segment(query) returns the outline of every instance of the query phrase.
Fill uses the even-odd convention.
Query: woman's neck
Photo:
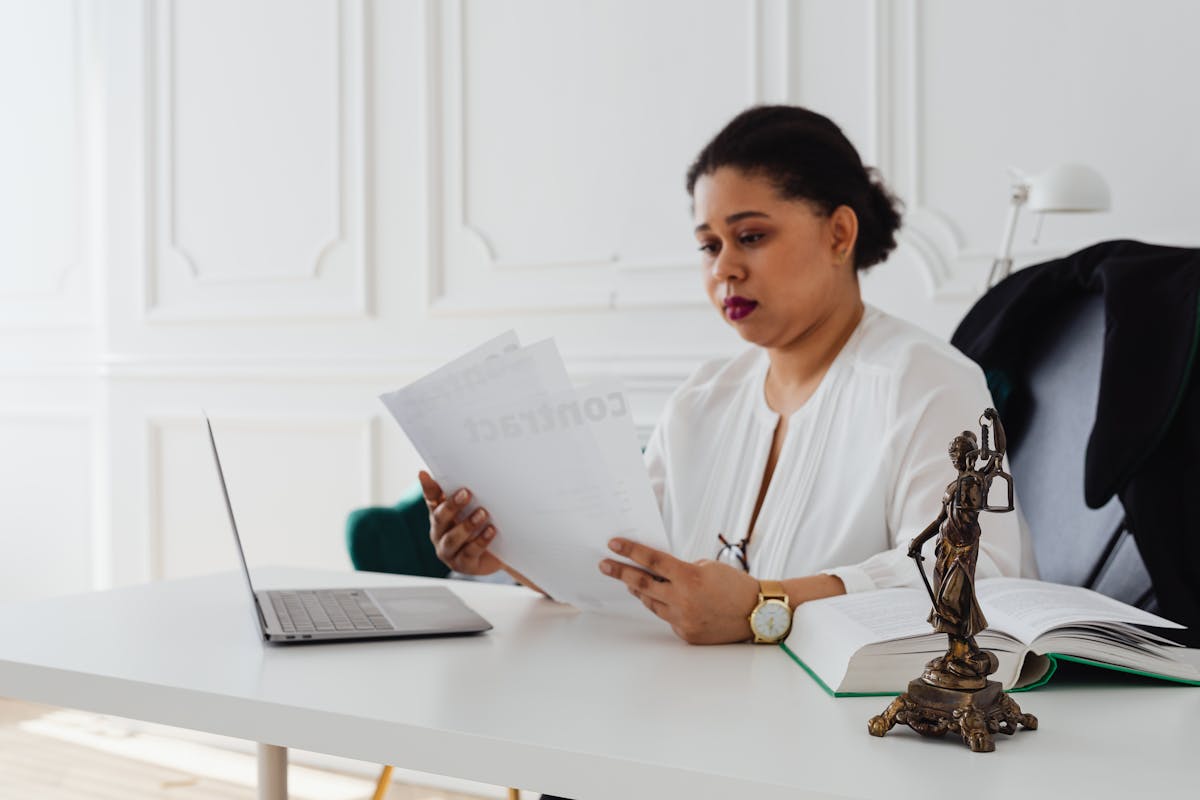
[[[830,313],[804,332],[800,338],[782,347],[768,349],[769,367],[764,389],[768,405],[777,413],[787,416],[804,404],[816,390],[824,376],[857,327],[865,312],[865,306],[857,294],[852,301],[836,306]]]

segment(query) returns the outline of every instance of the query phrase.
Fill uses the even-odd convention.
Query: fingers
[[[648,599],[659,603],[667,600],[673,587],[670,582],[657,579],[653,574],[634,566],[607,559],[600,563],[600,568],[602,572],[625,583],[630,592],[642,599],[645,604]]]
[[[451,496],[447,497],[438,483],[426,471],[420,471],[418,475],[425,501],[430,511],[432,521],[436,530],[436,535],[440,535],[453,525],[459,514],[465,509],[471,498],[471,492],[464,487],[460,489]]]
[[[475,510],[470,516],[460,521],[448,530],[438,543],[439,556],[445,560],[452,561],[456,559],[465,546],[483,532],[488,519],[488,515],[485,509],[480,508]]]
[[[466,509],[471,499],[471,492],[465,488],[461,488],[451,496],[446,497],[435,506],[430,507],[432,533],[435,539],[439,539],[449,531],[457,522],[459,517]]]
[[[690,565],[676,558],[665,552],[622,538],[615,538],[609,541],[609,547],[614,552],[624,556],[641,566],[654,575],[661,576],[669,581],[677,579]]]
[[[641,601],[645,607],[661,619],[670,622],[667,616],[669,606],[665,603],[645,595],[640,594],[631,590],[631,593]]]
[[[431,519],[430,533],[438,558],[455,570],[471,574],[479,567],[496,532],[485,509],[476,509],[469,517],[461,518],[472,498],[469,490],[463,487],[450,496],[446,496],[438,482],[427,472],[423,470],[417,474]]]
[[[480,532],[461,547],[454,559],[457,571],[473,574],[488,551],[489,546],[496,536],[495,526],[487,523]]]
[[[432,508],[442,501],[444,493],[438,483],[427,471],[421,470],[418,474],[418,478],[427,505]]]

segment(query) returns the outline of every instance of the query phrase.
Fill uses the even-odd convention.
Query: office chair
[[[1009,456],[1016,492],[1029,528],[1041,579],[1051,582],[1082,586],[1151,612],[1158,610],[1151,579],[1128,526],[1123,506],[1116,495],[1098,509],[1089,508],[1084,499],[1084,468],[1086,447],[1096,413],[1105,336],[1105,315],[1102,295],[1090,295],[1062,307],[1029,357],[1024,378],[1029,408],[1018,438],[1009,440]],[[993,394],[1004,394],[1003,385],[993,388]]]
[[[1042,577],[1056,582],[1080,584],[1188,626],[1165,634],[1183,644],[1200,647],[1200,509],[1193,496],[1200,481],[1200,337],[1200,248],[1167,246],[1131,240],[1113,240],[1014,272],[982,296],[966,314],[950,341],[982,367],[1006,428],[1016,488],[1028,522]]]
[[[349,515],[346,528],[346,541],[352,565],[358,570],[439,578],[449,577],[452,571],[438,558],[429,534],[429,519],[420,484],[416,482],[394,506],[357,509]],[[385,764],[377,782],[373,800],[383,800],[390,785],[393,767]],[[509,787],[508,800],[520,800],[520,791]]]
[[[962,319],[951,342],[982,367],[1007,431],[1014,477],[1044,579],[1083,585],[1188,626],[1165,634],[1194,648],[1200,645],[1200,509],[1193,496],[1200,475],[1200,365],[1200,248],[1158,245],[1131,240],[1100,242],[1061,258],[1018,270],[984,294]]]
[[[408,489],[394,506],[361,508],[350,513],[346,527],[346,541],[352,565],[358,570],[439,578],[447,578],[452,570],[438,558],[429,534],[429,519],[420,484],[416,483]]]

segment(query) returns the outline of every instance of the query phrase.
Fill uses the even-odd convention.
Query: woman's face
[[[781,348],[800,342],[807,334],[847,305],[861,302],[853,264],[853,244],[858,222],[850,208],[841,206],[832,215],[823,216],[808,202],[782,199],[767,178],[747,174],[735,168],[723,167],[698,179],[693,191],[695,235],[700,245],[706,292],[714,306],[745,340],[767,348]]]

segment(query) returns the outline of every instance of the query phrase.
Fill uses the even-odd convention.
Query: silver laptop
[[[491,629],[491,625],[468,607],[452,592],[443,586],[276,590],[256,591],[252,585],[210,421],[206,415],[205,420],[223,496],[241,565],[255,610],[256,619],[267,641],[285,643],[473,634]]]

